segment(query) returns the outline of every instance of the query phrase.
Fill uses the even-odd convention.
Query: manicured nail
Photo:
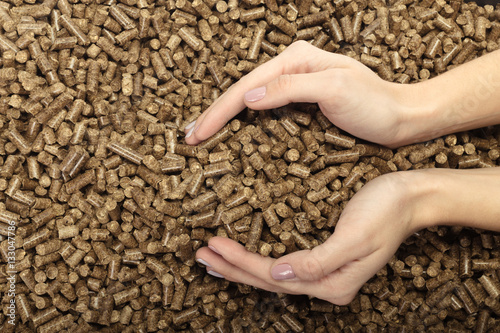
[[[187,133],[185,138],[187,138],[191,136],[194,131],[195,128],[193,127],[187,132],[189,133]]]
[[[216,248],[211,245],[207,246],[214,252],[220,255],[221,255]]]
[[[185,125],[185,130],[190,130],[196,123],[196,121],[194,121],[190,123],[186,126]]]
[[[220,278],[224,278],[224,276],[219,273],[215,272],[217,271],[212,270],[208,270],[207,273],[215,277]]]
[[[285,280],[295,278],[295,275],[290,264],[281,264],[272,268],[271,273],[273,279],[278,280]]]
[[[260,88],[256,88],[245,93],[244,97],[246,101],[251,102],[255,102],[260,100],[264,98],[266,93],[266,87],[258,87]]]
[[[199,258],[195,260],[197,261],[197,262],[205,266],[210,267],[212,266],[207,262],[204,260],[200,258]]]

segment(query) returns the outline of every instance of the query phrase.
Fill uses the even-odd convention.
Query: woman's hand
[[[319,50],[303,40],[293,44],[277,57],[260,66],[233,85],[194,122],[186,126],[186,143],[197,144],[214,134],[245,107],[260,110],[278,107],[294,102],[316,102],[327,117],[338,127],[357,137],[391,147],[429,140],[443,135],[500,123],[500,96],[498,92],[500,88],[500,50],[492,52],[453,69],[432,79],[413,84],[397,84],[385,81],[359,62],[348,57]]]
[[[293,44],[277,57],[262,65],[241,79],[209,107],[195,122],[186,126],[186,143],[197,144],[214,134],[232,118],[247,106],[252,109],[261,110],[279,107],[294,102],[316,102],[327,117],[337,126],[355,136],[374,142],[389,146],[397,146],[407,140],[403,122],[408,122],[409,107],[405,105],[410,101],[409,87],[384,81],[368,68],[359,62],[346,56],[326,52],[312,46],[306,42],[300,41]]]
[[[275,292],[293,294],[306,294],[341,305],[349,303],[364,283],[383,267],[406,238],[421,227],[420,222],[424,217],[418,203],[430,193],[424,193],[415,185],[414,176],[420,172],[400,172],[379,177],[364,186],[350,201],[343,212],[332,236],[324,243],[310,250],[303,250],[275,259],[249,252],[241,245],[229,239],[214,236],[209,242],[209,246],[199,250],[196,255],[199,262],[207,265],[208,273],[219,277],[223,277],[230,281],[242,283]]]

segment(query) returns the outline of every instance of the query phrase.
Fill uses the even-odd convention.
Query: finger
[[[202,142],[217,132],[221,128],[231,119],[246,107],[243,101],[243,96],[246,91],[273,79],[281,74],[283,70],[283,63],[281,55],[264,64],[242,78],[232,86],[221,96],[206,110],[202,114],[196,121],[194,127],[186,135],[186,142],[193,145]]]
[[[311,281],[297,279],[285,280],[274,280],[270,274],[272,265],[275,260],[267,257],[263,257],[258,254],[247,251],[242,245],[227,238],[215,237],[208,242],[210,247],[217,250],[217,254],[207,248],[201,249],[197,252],[197,258],[201,258],[210,265],[208,271],[213,270],[222,275],[230,281],[243,283],[274,292],[282,292],[290,294],[306,294],[336,302],[350,298],[368,278],[364,277],[370,273],[363,274],[363,267],[370,263],[365,258],[360,261],[352,262],[322,279]]]
[[[194,121],[186,126],[184,130],[187,139],[191,134],[190,131],[192,130],[194,131],[198,126],[198,125],[202,123],[205,116],[209,113],[212,108],[216,107],[216,105],[222,100],[223,102],[227,93],[231,88],[231,87],[225,92],[217,99]]]
[[[230,239],[221,237],[213,237],[209,242],[209,246],[217,251],[220,255],[231,267],[219,267],[216,269],[225,269],[226,274],[239,282],[249,283],[249,280],[244,280],[243,272],[257,278],[261,282],[275,289],[264,288],[267,290],[273,290],[279,288],[289,293],[298,294],[316,294],[322,287],[315,282],[296,280],[278,281],[271,276],[271,269],[276,260],[268,257],[264,257],[256,253],[249,252],[244,246]],[[232,271],[238,267],[238,271]]]
[[[268,257],[261,256],[260,254],[247,251],[245,247],[238,243],[230,239],[221,237],[213,237],[209,242],[209,246],[212,250],[212,253],[220,260],[212,261],[215,257],[202,257],[205,253],[200,251],[200,257],[206,258],[208,263],[219,273],[231,281],[243,283],[251,285],[274,292],[282,292],[292,294],[306,294],[315,293],[318,286],[310,286],[308,281],[304,282],[277,281],[272,278],[270,274],[270,270],[275,259]],[[217,251],[217,255],[213,250]]]
[[[212,251],[207,247],[197,250],[196,256],[198,261],[207,266],[207,272],[217,277],[222,277],[230,281],[250,285],[262,289],[274,292],[279,292],[283,293],[288,291],[274,284],[269,283],[241,268],[232,264],[219,255]]]
[[[296,42],[289,47],[277,57],[258,67],[250,73],[242,78],[235,84],[200,116],[193,128],[191,128],[192,132],[186,138],[187,144],[197,144],[214,134],[228,122],[228,121],[245,108],[244,99],[244,95],[247,91],[263,86],[284,74],[308,73],[323,70],[330,66],[335,65],[334,61],[340,66],[345,66],[349,60],[342,56],[329,53],[316,48],[305,42]]]
[[[338,229],[326,242],[310,250],[300,251],[281,257],[274,262],[271,271],[272,277],[276,280],[288,280],[319,281],[350,262],[364,258],[374,251],[369,242],[363,239],[363,234],[358,234],[355,228],[349,229],[345,228],[342,230]]]
[[[302,102],[309,103],[315,103],[326,97],[324,89],[330,71],[323,71],[321,72],[302,74],[285,74],[278,77],[264,86],[254,89],[245,93],[244,102],[250,108],[257,110],[261,110],[275,108],[292,103]]]
[[[321,298],[338,305],[345,305],[350,303],[364,283],[365,283],[384,265],[380,266],[374,265],[374,259],[372,255],[370,256],[348,263],[337,270],[331,273],[325,278],[321,280],[322,284],[322,289],[314,296]],[[308,283],[314,283],[312,281]]]
[[[271,281],[270,269],[275,259],[268,257],[264,257],[257,253],[253,253],[249,251],[242,245],[230,239],[221,237],[212,237],[209,242],[209,246],[214,249],[228,262],[238,267],[243,267],[250,272],[254,272],[253,268],[257,268],[256,270],[255,276],[263,280]]]

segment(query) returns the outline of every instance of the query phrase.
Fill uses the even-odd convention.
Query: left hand
[[[247,251],[244,246],[230,239],[219,237],[212,238],[209,242],[209,246],[199,250],[196,256],[199,262],[206,264],[208,273],[235,282],[243,283],[273,292],[293,294],[307,294],[340,305],[348,304],[356,295],[361,286],[386,264],[402,242],[420,227],[417,222],[421,209],[416,208],[422,193],[414,189],[419,183],[407,182],[420,172],[411,171],[384,175],[375,179],[363,187],[350,201],[343,212],[332,236],[324,243],[310,250],[297,251],[277,259],[266,257]]]
[[[185,127],[186,143],[194,145],[206,140],[220,129],[232,118],[246,107],[255,110],[273,109],[291,103],[317,103],[321,111],[333,124],[354,136],[390,147],[396,147],[415,140],[407,135],[415,129],[415,110],[419,104],[413,101],[417,91],[414,85],[402,85],[383,80],[370,69],[361,63],[349,57],[324,51],[304,41],[297,41],[276,57],[255,69],[232,86],[194,121]]]

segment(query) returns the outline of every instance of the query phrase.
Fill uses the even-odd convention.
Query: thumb
[[[326,71],[302,74],[284,74],[279,76],[265,85],[251,90],[244,94],[244,102],[250,109],[259,110],[270,109],[280,107],[292,103],[298,102],[315,103],[320,101],[325,96],[324,92],[325,86]]]
[[[306,281],[318,281],[348,263],[366,256],[370,253],[370,248],[359,244],[367,244],[360,240],[355,240],[350,237],[350,241],[343,237],[339,237],[333,234],[326,242],[310,250],[299,251],[282,257],[276,260],[271,269],[271,275],[276,280],[283,280],[296,279]]]

